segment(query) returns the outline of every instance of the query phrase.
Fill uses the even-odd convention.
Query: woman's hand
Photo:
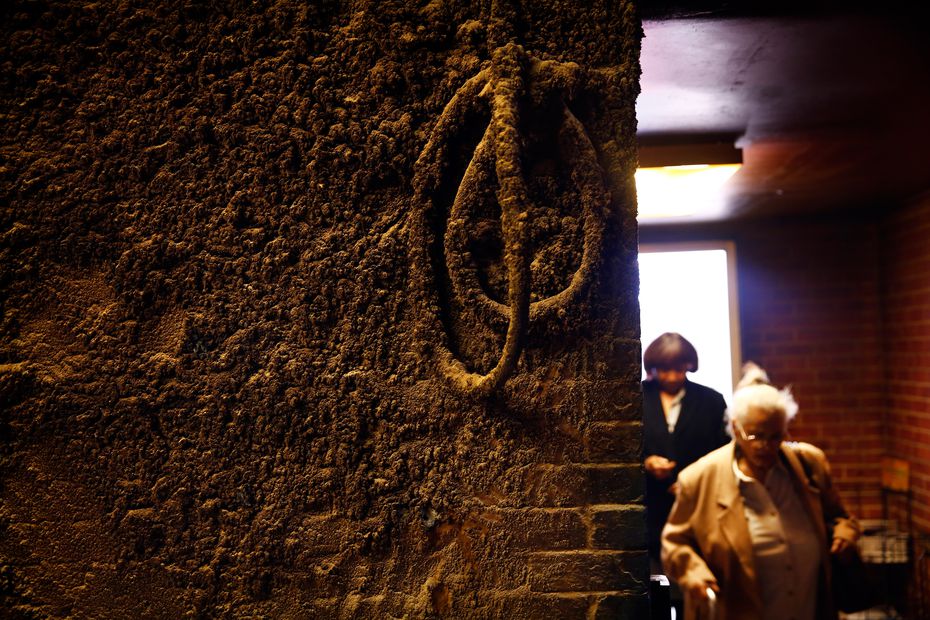
[[[700,579],[680,584],[685,595],[690,605],[697,607],[703,607],[707,605],[710,598],[707,590],[711,590],[715,596],[719,593],[719,586],[715,580],[708,580]]]
[[[677,463],[659,455],[649,455],[644,461],[644,466],[647,472],[659,480],[663,480],[669,478],[672,474]]]
[[[854,543],[844,538],[838,537],[834,537],[832,543],[831,550],[831,554],[835,555],[844,560],[850,558],[853,553]]]

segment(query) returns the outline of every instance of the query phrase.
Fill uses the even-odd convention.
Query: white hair
[[[727,416],[729,420],[736,419],[744,423],[750,409],[758,408],[767,411],[781,411],[785,413],[787,421],[793,419],[798,411],[798,406],[790,391],[790,387],[786,387],[780,390],[770,385],[762,383],[753,383],[736,389],[733,395],[733,404],[727,410]]]
[[[736,387],[737,390],[748,385],[759,384],[772,384],[765,370],[752,361],[747,361],[742,367],[742,376]]]

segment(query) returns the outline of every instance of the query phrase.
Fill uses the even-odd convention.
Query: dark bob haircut
[[[698,367],[698,356],[696,350],[692,344],[678,333],[666,332],[657,338],[646,348],[643,358],[644,367],[647,373],[655,369],[664,370],[678,368],[684,368],[688,371],[696,371]]]

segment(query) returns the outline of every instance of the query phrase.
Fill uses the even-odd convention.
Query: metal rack
[[[930,618],[930,535],[920,535],[914,542],[915,557],[914,566],[914,590],[911,598],[912,606],[912,618]]]
[[[864,518],[860,523],[864,532],[859,541],[859,547],[877,592],[880,605],[868,610],[843,616],[849,620],[888,620],[906,618],[927,618],[919,610],[919,605],[914,602],[914,594],[917,590],[913,583],[914,554],[912,547],[913,530],[911,517],[912,495],[908,485],[895,487],[883,483],[881,490],[882,512],[881,519],[868,520]]]

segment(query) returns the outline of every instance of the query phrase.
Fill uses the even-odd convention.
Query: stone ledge
[[[640,421],[615,422],[601,422],[593,424],[588,432],[588,443],[587,458],[592,462],[621,462],[625,461],[640,462],[642,455],[643,427]]]
[[[526,488],[524,492],[523,503],[535,507],[577,507],[595,504],[625,504],[641,501],[644,491],[644,480],[641,466],[637,462],[629,464],[592,464],[540,465],[528,474]]]
[[[628,550],[644,551],[646,547],[645,530],[645,508],[640,505],[622,505],[618,506],[606,506],[593,508],[591,514],[591,546],[597,549]]]
[[[626,591],[635,594],[646,592],[649,573],[648,558],[646,552],[582,551],[573,552],[543,552],[530,554],[528,560],[528,583],[531,590],[539,592]]]
[[[534,551],[583,549],[587,546],[588,536],[588,528],[580,510],[572,508],[530,508],[498,509],[487,510],[477,515],[476,520],[486,526],[482,535],[484,542],[500,548],[517,551],[524,550]]]

